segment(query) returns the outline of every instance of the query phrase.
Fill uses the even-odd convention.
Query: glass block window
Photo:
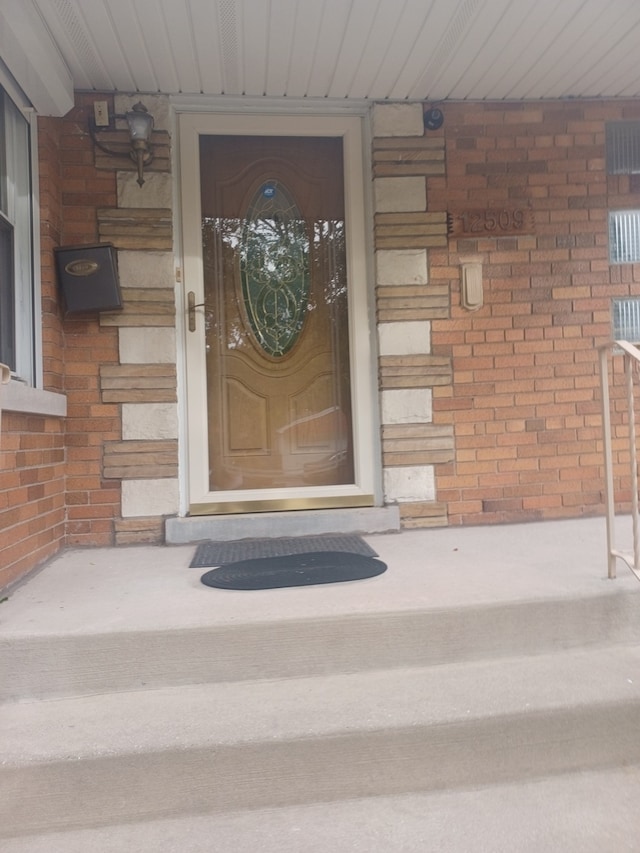
[[[612,334],[614,340],[624,340],[630,343],[636,344],[640,343],[640,298],[621,298],[612,300]]]
[[[608,174],[635,174],[640,173],[640,122],[636,121],[607,122],[606,129],[606,150],[607,170]]]
[[[615,264],[630,263],[640,263],[640,210],[624,210],[609,212],[609,239],[610,261]]]

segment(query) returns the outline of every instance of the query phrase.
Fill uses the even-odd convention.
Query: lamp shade
[[[149,142],[153,128],[154,122],[153,116],[149,114],[145,106],[139,102],[133,106],[132,110],[128,111],[125,115],[129,130],[131,141],[142,141]]]

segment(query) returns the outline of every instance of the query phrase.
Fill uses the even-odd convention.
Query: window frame
[[[26,234],[22,251],[16,248],[16,240],[13,238],[13,348],[15,364],[11,374],[13,380],[34,388],[42,388],[43,375],[42,362],[42,332],[38,307],[41,303],[39,204],[39,190],[37,116],[27,99],[0,63],[0,86],[2,93],[0,104],[4,112],[4,102],[6,98],[25,123],[28,148],[26,159],[26,180],[28,184],[27,209],[21,212],[22,219],[28,220],[28,225],[13,221],[2,213],[3,221],[8,222],[14,234],[17,227],[21,227],[21,238]],[[5,138],[10,132],[3,124]],[[22,276],[17,272],[21,264]]]
[[[634,175],[640,173],[640,120],[617,120],[605,122],[605,159],[607,175]]]

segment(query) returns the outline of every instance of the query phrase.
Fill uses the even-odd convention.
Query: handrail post
[[[608,577],[613,580],[616,576],[616,558],[614,552],[614,535],[615,515],[613,473],[611,425],[607,347],[601,347],[599,351],[600,361],[602,415],[604,465],[605,477],[605,494]]]
[[[625,354],[625,370],[627,397],[628,419],[629,445],[631,476],[632,525],[633,533],[633,567],[636,572],[640,564],[640,546],[638,536],[638,478],[635,419],[633,385],[633,365],[630,357]]]
[[[599,348],[601,384],[602,420],[607,536],[608,560],[608,578],[616,578],[616,558],[621,558],[640,581],[640,557],[638,471],[635,417],[634,388],[634,365],[640,365],[640,349],[624,340],[615,340]],[[633,555],[616,550],[614,543],[615,527],[615,510],[613,468],[613,454],[609,384],[608,352],[614,348],[622,353],[624,360],[626,403],[628,422],[629,456],[631,487],[631,502],[633,533]]]

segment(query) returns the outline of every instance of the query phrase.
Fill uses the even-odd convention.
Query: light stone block
[[[136,251],[124,250],[118,250],[118,266],[120,282],[123,287],[136,288],[174,288],[175,283],[174,256],[169,252]]]
[[[400,321],[396,322],[383,323],[378,326],[379,352],[380,356],[407,355],[421,355],[430,353],[431,321]]]
[[[166,327],[122,327],[119,331],[119,351],[120,363],[125,364],[168,363],[173,365],[176,361],[176,338],[174,329]]]
[[[374,179],[374,195],[376,212],[424,212],[426,208],[426,182],[424,177],[386,177]]]
[[[435,500],[435,479],[433,465],[413,466],[389,468],[384,470],[384,482],[385,502],[395,501],[399,503],[429,501]]]
[[[382,390],[381,395],[381,411],[383,425],[418,423],[430,423],[432,419],[432,389],[409,388],[407,389],[398,389]]]
[[[144,177],[144,184],[140,187],[137,182],[137,172],[129,171],[118,171],[117,176],[117,190],[118,208],[150,208],[171,209],[173,204],[172,193],[172,180],[171,175],[165,172],[154,172],[146,171]]]
[[[122,480],[122,517],[128,517],[173,515],[178,512],[179,504],[179,495],[178,480],[173,478],[166,479]]]
[[[177,405],[171,403],[124,403],[122,407],[122,440],[155,440],[174,439],[178,437]]]
[[[379,250],[376,254],[377,284],[384,286],[393,285],[428,284],[427,249],[407,250]]]
[[[424,129],[423,108],[422,103],[375,103],[373,110],[373,137],[391,137],[424,136]]]

